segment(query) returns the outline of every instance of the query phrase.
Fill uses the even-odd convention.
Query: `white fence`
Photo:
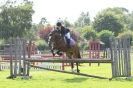
[[[61,70],[62,68],[62,63],[54,63],[44,62],[42,63],[38,63],[37,66],[48,68],[53,69]],[[10,63],[4,62],[0,62],[0,70],[3,70],[10,69]],[[34,69],[35,71],[35,68],[31,68]]]
[[[10,69],[10,63],[2,62],[0,62],[0,70]]]

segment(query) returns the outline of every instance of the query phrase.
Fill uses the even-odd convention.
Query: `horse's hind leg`
[[[72,73],[74,70],[74,63],[72,61],[71,65]],[[80,71],[78,67],[78,63],[76,63],[77,70],[76,68],[78,74],[79,72],[80,74]]]
[[[74,69],[73,71],[74,68],[74,64],[75,63],[71,62],[71,69],[73,73]]]
[[[77,73],[80,73],[80,71],[78,67],[79,63],[76,63],[77,71]]]

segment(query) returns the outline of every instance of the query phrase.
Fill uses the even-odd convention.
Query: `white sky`
[[[92,21],[93,19],[97,13],[98,12],[106,8],[111,7],[124,7],[128,9],[129,11],[133,11],[133,0],[30,0],[34,2],[34,4],[33,8],[35,12],[33,16],[33,23],[39,23],[42,17],[46,17],[49,22],[53,24],[57,21],[58,17],[59,18],[65,19],[67,16],[67,19],[71,22],[72,22],[76,21],[80,14],[80,13],[84,11],[85,12],[89,11],[89,13]],[[0,0],[0,5],[3,2],[8,1],[6,0]],[[20,2],[23,0],[16,0]]]
[[[34,8],[35,12],[33,16],[33,22],[35,23],[39,23],[39,21],[40,21],[42,17],[46,17],[49,22],[51,23],[55,23],[58,18],[60,18],[64,19],[66,16],[67,18],[70,22],[74,22],[79,16],[82,11],[87,12],[85,11],[89,11],[89,13],[92,20],[93,18],[97,13],[98,12],[108,7],[124,7],[128,9],[129,11],[133,11],[133,0],[33,0],[34,4],[33,10]]]

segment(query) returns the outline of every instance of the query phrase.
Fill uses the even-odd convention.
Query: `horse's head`
[[[61,30],[55,29],[51,31],[49,35],[48,42],[49,46],[53,48],[62,46],[63,45],[64,47],[65,42],[64,44],[64,39],[61,34],[60,31]]]
[[[52,30],[49,34],[48,39],[48,43],[52,42],[56,42],[56,40],[61,38],[61,36],[59,30],[55,29],[56,30]]]

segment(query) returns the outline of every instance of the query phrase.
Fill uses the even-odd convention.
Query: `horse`
[[[67,58],[70,59],[80,59],[81,57],[78,45],[72,38],[71,40],[71,44],[70,42],[71,47],[69,48],[68,49],[67,44],[65,38],[61,35],[60,30],[56,29],[54,29],[54,30],[50,32],[48,40],[49,47],[51,47],[51,51],[54,55],[54,50],[58,50],[64,52],[65,53]],[[73,71],[74,68],[74,63],[71,63],[71,68],[73,72],[74,70]],[[76,63],[77,70],[78,74],[80,71],[78,67],[78,63]]]

